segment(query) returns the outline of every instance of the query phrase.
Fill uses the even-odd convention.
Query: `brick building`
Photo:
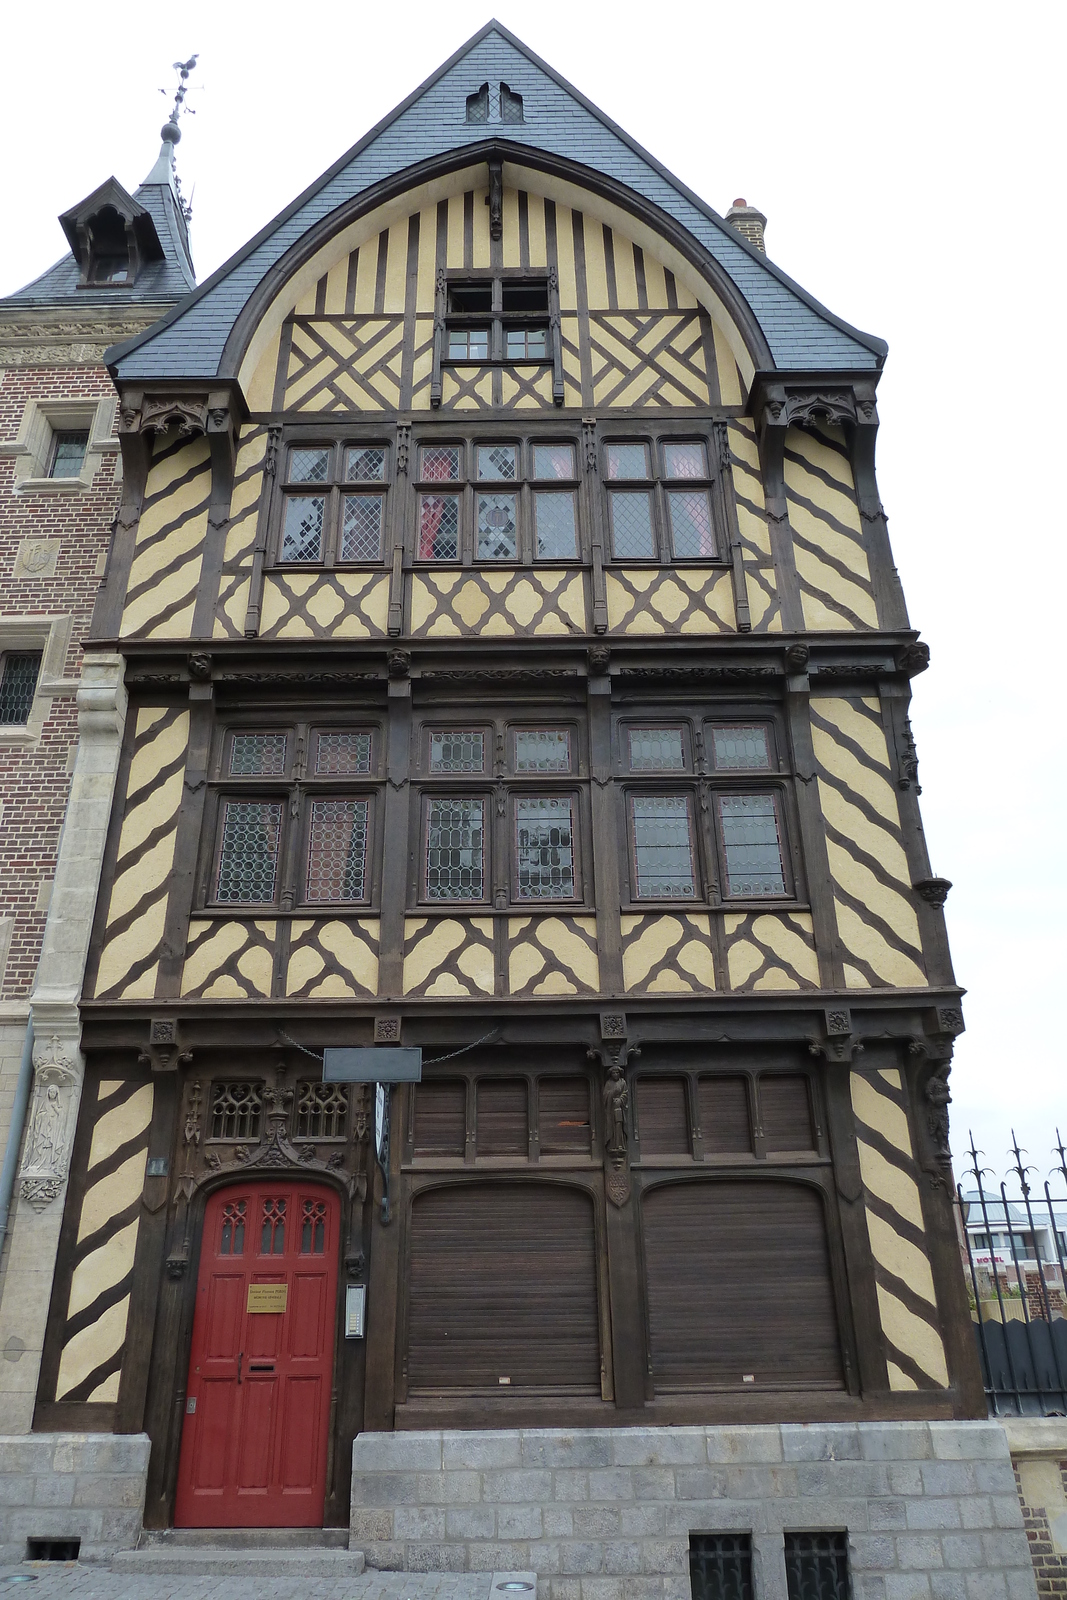
[[[59,218],[67,249],[44,275],[0,302],[0,1150],[7,1150],[0,1187],[0,1294],[21,1305],[17,1334],[1,1322],[0,1430],[19,1424],[36,1386],[61,1193],[51,1194],[49,1175],[14,1182],[31,1076],[60,1082],[75,1060],[79,1033],[77,1007],[97,880],[113,775],[108,756],[121,735],[125,702],[119,660],[102,651],[85,670],[82,649],[104,573],[121,487],[115,388],[101,360],[106,347],[143,331],[194,286],[187,217],[175,174],[174,151],[180,133],[174,114],[164,129],[159,159],[131,195],[113,177]],[[76,819],[65,855],[60,850],[66,816]]]

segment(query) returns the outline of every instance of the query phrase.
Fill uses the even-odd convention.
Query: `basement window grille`
[[[257,1140],[260,1133],[262,1103],[260,1083],[248,1081],[226,1081],[213,1084],[211,1122],[211,1139],[230,1141]]]
[[[690,1571],[693,1600],[753,1600],[751,1536],[746,1533],[728,1534],[690,1534]]]
[[[0,725],[10,726],[27,724],[36,690],[42,661],[41,652],[10,652],[2,656],[2,672],[0,676]]]
[[[32,1538],[27,1539],[26,1561],[69,1562],[78,1560],[80,1551],[80,1538]]]
[[[802,1533],[785,1533],[785,1556],[788,1600],[849,1600],[849,1579],[847,1549],[847,1535],[843,1532]]]

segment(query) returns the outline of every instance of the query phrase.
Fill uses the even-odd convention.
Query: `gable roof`
[[[799,287],[586,98],[494,19],[478,32],[416,90],[185,301],[147,332],[108,351],[107,359],[116,378],[215,377],[231,327],[262,278],[306,232],[358,194],[439,153],[483,142],[493,126],[465,121],[465,98],[483,83],[503,80],[524,99],[524,123],[499,129],[512,143],[581,163],[624,184],[685,227],[728,273],[760,324],[777,369],[878,369],[886,356],[885,342],[846,325]]]

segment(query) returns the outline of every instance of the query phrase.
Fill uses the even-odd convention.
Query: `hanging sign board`
[[[328,1082],[361,1083],[379,1083],[422,1082],[422,1048],[378,1046],[374,1047],[326,1047],[324,1051],[323,1081]]]
[[[248,1285],[246,1309],[247,1313],[284,1313],[287,1308],[288,1284],[269,1283],[267,1284],[252,1284]]]

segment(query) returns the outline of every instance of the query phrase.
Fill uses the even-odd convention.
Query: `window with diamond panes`
[[[306,898],[308,902],[362,901],[367,897],[366,875],[369,813],[369,799],[338,798],[313,800],[310,806],[310,815]]]
[[[330,449],[317,448],[291,448],[289,455],[288,482],[295,484],[316,483],[326,483],[330,476]]]
[[[604,447],[604,470],[607,493],[612,556],[615,561],[646,560],[720,560],[711,493],[712,483],[707,445],[703,440],[608,442]]]
[[[383,445],[290,447],[277,559],[285,563],[328,565],[381,561],[383,557],[389,450]]]
[[[570,798],[529,796],[515,799],[516,891],[518,900],[549,900],[573,898],[575,893],[575,874],[572,803]]]
[[[656,555],[651,489],[627,489],[611,487],[608,496],[611,550],[615,560],[652,560]],[[636,483],[650,479],[648,445],[641,443],[609,443],[605,448],[608,484]]]
[[[338,730],[320,730],[316,736],[314,772],[318,776],[370,775],[372,771],[372,735],[370,731],[342,729]]]
[[[480,798],[448,797],[428,799],[427,803],[425,889],[427,899],[433,901],[482,900],[484,896],[484,801]]]
[[[386,477],[386,449],[379,447],[352,447],[345,452],[345,483],[375,483],[384,481]]]
[[[381,560],[384,522],[384,496],[371,494],[344,495],[342,502],[342,523],[339,558],[343,562],[377,561]]]
[[[42,660],[42,652],[9,652],[0,657],[0,726],[19,726],[28,723],[39,678]]]
[[[299,1084],[294,1127],[294,1137],[300,1140],[341,1139],[347,1135],[348,1090],[346,1085],[309,1081]]]
[[[788,1600],[850,1600],[850,1586],[846,1532],[785,1533],[785,1560]]]
[[[633,772],[647,772],[684,771],[686,767],[682,729],[677,727],[628,728],[627,733],[629,770]]]
[[[324,496],[293,495],[286,500],[281,552],[283,562],[319,563],[323,555],[323,531],[326,501]]]
[[[210,1139],[229,1141],[251,1141],[259,1138],[262,1104],[261,1083],[249,1081],[226,1081],[212,1084]]]
[[[249,731],[234,733],[232,737],[228,772],[231,777],[280,777],[285,775],[287,768],[288,734],[280,731]]]
[[[642,796],[630,796],[635,899],[693,899],[696,893],[691,815],[688,797],[676,795]]]
[[[482,774],[485,769],[485,732],[472,730],[447,730],[443,731],[432,731],[429,736],[429,769],[431,773],[451,774],[456,773]]]
[[[275,898],[284,805],[280,801],[232,800],[223,801],[215,898],[219,902],[235,904],[268,904]]]
[[[772,750],[770,730],[766,725],[715,725],[710,728],[711,738],[705,742],[710,746],[713,767],[718,771],[739,771],[743,770],[772,771]]]
[[[693,1600],[753,1600],[751,1536],[746,1533],[690,1534],[690,1575]]]
[[[460,499],[458,493],[427,493],[424,487],[419,494],[417,557],[422,560],[457,561],[460,554]],[[457,446],[422,446],[419,451],[419,475],[421,484],[458,483],[461,477],[461,449]]]
[[[706,448],[703,442],[666,442],[663,446],[667,509],[673,555],[677,558],[714,559],[717,553],[713,524]],[[689,487],[676,487],[680,480],[688,480]]]
[[[567,729],[522,729],[514,731],[514,769],[517,774],[568,773],[571,769],[570,733]]]
[[[784,872],[777,798],[771,794],[719,795],[715,801],[724,860],[725,894],[729,898],[779,896],[787,892]]]

